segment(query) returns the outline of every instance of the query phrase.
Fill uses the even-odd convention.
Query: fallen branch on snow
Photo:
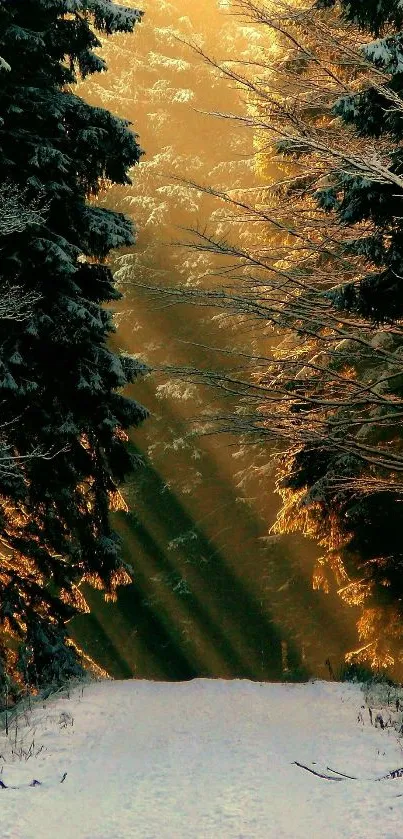
[[[0,789],[20,789],[25,787],[30,788],[28,787],[33,787],[42,786],[44,783],[34,778],[31,782],[25,784],[15,785],[6,785],[0,778]],[[67,775],[66,771],[59,782],[59,783],[63,783]]]
[[[295,760],[293,764],[320,778],[332,781],[341,781],[349,779],[352,780],[357,780],[357,777],[348,775],[333,769],[327,766],[327,770],[336,774],[341,777],[336,777],[318,772],[307,766]],[[381,781],[391,779],[403,778],[403,767],[401,767],[377,778],[367,779],[368,780]]]
[[[320,773],[297,761],[292,762],[299,767],[307,771],[316,776],[327,780],[336,781],[341,781],[346,779],[343,777],[336,777],[327,775]]]

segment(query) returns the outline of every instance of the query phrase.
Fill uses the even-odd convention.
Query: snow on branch
[[[23,232],[29,225],[40,224],[44,222],[48,207],[42,202],[40,196],[37,200],[28,199],[26,190],[22,190],[17,186],[9,181],[0,184],[0,242],[1,237]]]

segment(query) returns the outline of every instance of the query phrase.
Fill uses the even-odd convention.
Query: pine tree
[[[96,51],[100,43],[95,33],[131,32],[142,13],[107,0],[20,0],[0,5],[0,53],[5,67],[0,92],[0,179],[23,189],[28,202],[43,201],[47,215],[4,237],[0,235],[2,282],[20,287],[35,300],[30,318],[20,321],[0,321],[0,403],[7,442],[19,465],[10,474],[0,474],[0,536],[3,546],[0,570],[0,621],[4,659],[17,665],[29,684],[59,679],[77,670],[76,654],[66,642],[65,621],[86,604],[76,586],[84,579],[112,594],[117,584],[128,578],[120,557],[119,540],[109,521],[109,501],[117,495],[117,486],[136,465],[128,449],[126,428],[140,424],[147,412],[137,402],[118,392],[144,371],[136,358],[112,352],[107,342],[114,330],[112,314],[101,305],[120,298],[105,260],[112,249],[133,244],[132,224],[125,216],[90,203],[104,183],[130,183],[128,169],[140,160],[141,149],[127,122],[100,108],[91,107],[75,95],[72,87],[78,78],[107,69]]]
[[[387,27],[391,25],[398,28],[402,26],[403,22],[403,9],[400,0],[340,0],[340,4],[344,17],[361,28],[374,34],[379,35]],[[337,0],[317,0],[316,5],[318,9],[325,8],[331,8],[337,6]]]
[[[400,453],[402,437],[399,413],[403,401],[402,342],[401,320],[403,316],[403,228],[401,211],[403,188],[398,181],[403,170],[403,32],[403,6],[393,0],[365,3],[360,0],[340,0],[342,16],[377,38],[360,47],[368,69],[362,68],[362,85],[354,84],[355,90],[338,98],[332,109],[333,114],[355,132],[346,136],[362,138],[364,149],[367,139],[379,141],[385,176],[349,170],[348,165],[330,169],[327,188],[317,194],[319,206],[328,214],[335,216],[346,230],[344,253],[359,259],[362,272],[353,282],[336,283],[327,296],[340,312],[340,317],[357,316],[357,323],[354,328],[358,337],[372,335],[371,343],[384,357],[361,351],[352,341],[347,348],[351,374],[379,395],[379,405],[367,413],[371,423],[359,429],[358,441],[372,448],[373,455],[366,466],[360,457],[344,456],[329,444],[326,431],[318,444],[301,447],[285,465],[280,486],[288,513],[294,508],[295,522],[301,523],[310,510],[308,527],[328,549],[330,558],[342,550],[345,570],[352,580],[344,595],[348,601],[359,605],[373,592],[376,596],[360,622],[360,637],[369,642],[369,660],[378,666],[394,662],[387,649],[390,639],[401,638],[401,612],[403,552],[401,544],[401,465],[391,457],[389,465],[379,463],[379,453]],[[359,411],[345,409],[329,419],[329,440],[337,419],[344,420],[344,434],[349,434],[348,422],[357,428]],[[373,619],[380,602],[383,607],[383,640]],[[338,5],[325,0],[316,4],[320,8]],[[367,646],[360,654],[365,658]]]
[[[379,323],[386,321],[392,322],[403,316],[403,286],[401,281],[403,261],[401,205],[403,189],[390,182],[386,183],[336,171],[333,175],[333,189],[327,197],[329,209],[335,209],[342,223],[350,225],[368,223],[372,230],[363,242],[362,237],[350,241],[351,252],[365,256],[372,267],[358,284],[344,286],[336,291],[333,299],[340,308],[354,311]],[[345,14],[368,30],[377,33],[385,31],[384,36],[368,43],[362,48],[363,57],[378,70],[377,84],[365,84],[356,92],[340,97],[332,111],[347,124],[354,126],[359,136],[385,140],[384,155],[389,172],[400,176],[403,169],[403,155],[400,145],[403,138],[403,33],[399,30],[403,24],[403,10],[400,3],[363,4],[350,2],[342,4]]]
[[[208,292],[185,290],[184,299],[207,302],[246,322],[249,332],[271,324],[274,334],[261,355],[251,351],[252,378],[246,379],[243,354],[238,374],[209,376],[212,383],[240,396],[236,417],[219,419],[222,428],[282,448],[277,486],[283,501],[277,524],[278,532],[302,531],[316,538],[325,551],[315,572],[315,586],[330,585],[325,568],[331,567],[343,600],[362,608],[358,629],[361,643],[357,654],[379,668],[391,663],[390,648],[403,639],[401,600],[403,591],[401,534],[403,457],[401,424],[403,416],[402,229],[401,122],[403,103],[400,93],[402,74],[401,35],[387,15],[400,7],[382,1],[375,6],[383,17],[368,23],[366,33],[357,15],[352,26],[339,9],[374,10],[372,3],[320,3],[321,11],[304,0],[257,5],[251,0],[242,0],[241,7],[272,34],[277,53],[260,59],[251,77],[232,67],[223,69],[232,80],[243,85],[252,102],[248,123],[254,127],[267,188],[255,204],[248,194],[241,200],[229,193],[214,193],[238,214],[245,231],[245,218],[252,217],[256,239],[241,232],[235,244],[199,231],[197,246],[229,259],[225,290]],[[369,43],[369,29],[382,37]],[[210,380],[196,371],[195,381]],[[273,178],[274,163],[282,167]]]

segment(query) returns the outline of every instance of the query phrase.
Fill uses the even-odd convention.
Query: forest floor
[[[136,681],[92,683],[36,703],[12,721],[8,736],[0,734],[0,815],[2,839],[313,839],[324,836],[328,839],[402,839],[403,835],[403,777],[377,780],[403,765],[402,749],[395,729],[374,726],[359,685],[334,683],[274,684],[202,679],[183,683]],[[307,769],[331,778],[318,777]]]

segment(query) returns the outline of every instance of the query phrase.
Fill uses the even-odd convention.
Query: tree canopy
[[[206,190],[225,205],[227,229],[232,215],[232,238],[217,236],[205,229],[194,231],[194,248],[227,258],[226,287],[207,291],[185,287],[168,293],[174,298],[220,309],[254,336],[259,329],[269,339],[260,354],[251,340],[251,355],[244,354],[230,376],[201,370],[178,373],[188,380],[210,382],[239,397],[236,415],[215,418],[221,428],[264,443],[276,457],[282,506],[276,527],[279,532],[301,530],[315,537],[325,550],[315,569],[314,585],[329,588],[332,568],[338,589],[345,602],[363,607],[358,632],[363,643],[354,655],[378,667],[393,662],[392,648],[401,637],[402,552],[400,539],[402,500],[402,292],[401,209],[402,189],[402,80],[400,3],[320,2],[313,6],[300,0],[266,3],[240,0],[238,7],[268,32],[268,52],[247,66],[233,61],[220,65],[223,72],[247,93],[249,108],[247,116],[221,115],[240,120],[254,131],[262,188],[253,196],[234,190]]]

